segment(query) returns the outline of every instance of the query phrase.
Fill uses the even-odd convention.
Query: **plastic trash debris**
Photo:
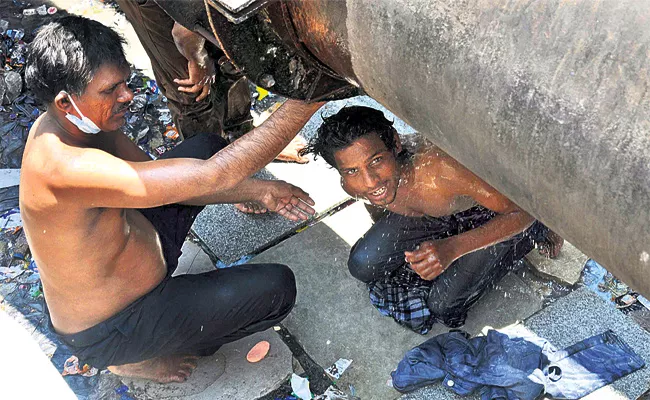
[[[47,14],[52,15],[57,13],[58,11],[58,9],[56,7],[52,6],[47,9]]]
[[[128,386],[127,386],[123,384],[124,385],[122,385],[115,389],[115,393],[119,395],[123,394],[128,392],[129,390]]]
[[[256,92],[258,93],[257,100],[260,101],[267,97],[269,95],[269,91],[265,89],[258,86],[257,88],[256,86]]]
[[[328,367],[325,371],[333,380],[338,380],[345,371],[351,364],[353,360],[350,360],[341,358],[335,362],[332,366]]]
[[[10,104],[19,96],[21,92],[23,87],[23,83],[20,74],[14,71],[7,71],[4,76],[4,80],[6,88],[3,104]]]
[[[291,386],[294,394],[303,400],[311,400],[313,396],[310,390],[309,385],[309,381],[307,378],[303,378],[298,375],[294,373],[291,378]]]
[[[47,9],[46,5],[42,5],[36,8],[36,13],[37,11],[38,15],[44,16],[47,15]]]
[[[22,40],[25,34],[23,29],[8,29],[5,33],[5,35],[9,37],[11,40],[16,41]]]
[[[270,343],[267,341],[260,341],[249,351],[246,357],[247,361],[251,363],[256,363],[260,361],[266,357],[270,349]]]
[[[636,300],[648,309],[650,309],[650,302],[648,299],[641,295],[639,295]]]
[[[637,302],[637,298],[631,294],[626,294],[622,296],[615,299],[616,307],[620,309],[626,308],[631,306]]]
[[[32,298],[37,298],[41,296],[43,294],[39,286],[34,286],[30,289],[29,293]]]
[[[36,14],[36,9],[23,9],[23,15],[26,16],[31,16]]]
[[[12,266],[8,267],[0,267],[0,279],[13,279],[19,276],[25,272],[25,270],[19,266]]]
[[[22,220],[20,216],[19,209],[15,208],[4,213],[0,215],[0,229],[11,229],[23,226],[22,225]]]
[[[175,126],[167,126],[167,129],[165,133],[164,132],[164,136],[172,140],[175,140],[179,138],[179,133]]]
[[[4,34],[8,28],[9,26],[9,22],[5,20],[1,19],[0,20],[0,34]]]
[[[326,391],[322,394],[315,397],[314,400],[349,400],[350,398],[349,396],[340,390],[332,386],[329,386]]]
[[[63,367],[62,376],[73,375],[81,375],[85,377],[91,377],[95,375],[99,372],[97,368],[91,367],[86,363],[81,369],[79,366],[79,361],[77,357],[73,355],[66,360]]]

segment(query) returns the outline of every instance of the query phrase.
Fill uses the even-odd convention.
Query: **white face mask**
[[[81,117],[81,119],[71,114],[66,112],[66,118],[79,129],[83,132],[89,134],[98,134],[102,130],[91,120],[82,114],[70,95],[66,92],[62,90],[62,93],[66,94],[74,108]]]

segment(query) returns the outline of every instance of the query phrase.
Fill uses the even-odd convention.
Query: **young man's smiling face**
[[[342,178],[342,187],[350,196],[368,199],[373,205],[384,206],[391,204],[395,200],[400,178],[400,167],[393,151],[389,150],[379,136],[375,133],[370,133],[357,139],[348,146],[335,152],[334,156],[336,167]],[[399,153],[401,146],[396,136],[395,153]]]

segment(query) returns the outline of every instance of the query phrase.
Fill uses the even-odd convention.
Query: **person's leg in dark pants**
[[[133,363],[153,358],[179,354],[190,354],[204,356],[212,354],[222,345],[267,329],[283,320],[291,310],[295,302],[296,294],[295,276],[287,266],[278,264],[248,264],[226,269],[218,269],[207,273],[192,275],[182,275],[167,279],[143,299],[133,317],[138,323],[123,333],[126,343],[115,348],[110,362],[117,365]]]
[[[428,306],[432,313],[439,321],[452,328],[458,327],[464,324],[469,308],[477,301],[491,284],[503,278],[522,257],[535,247],[530,235],[534,227],[508,240],[482,250],[477,250],[462,257],[452,263],[447,270],[435,279],[428,298]]]
[[[352,276],[364,283],[368,283],[381,278],[400,267],[405,265],[405,251],[412,251],[422,242],[448,236],[454,230],[453,223],[448,219],[408,217],[388,212],[378,220],[353,247],[348,260],[348,267]]]
[[[188,69],[188,60],[179,52],[172,35],[172,31],[175,21],[153,0],[118,0],[118,4],[133,27],[151,62],[152,68],[159,88],[168,100],[168,105],[177,128],[183,138],[189,138],[201,132],[207,132],[217,135],[221,135],[223,131],[223,122],[225,114],[226,100],[230,83],[217,71],[217,77],[212,85],[210,95],[201,101],[196,102],[196,95],[182,92],[178,90],[179,85],[173,79],[185,79],[189,76]],[[247,103],[246,111],[251,103]]]

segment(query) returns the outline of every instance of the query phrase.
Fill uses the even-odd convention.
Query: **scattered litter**
[[[303,378],[298,375],[294,373],[291,378],[291,386],[294,394],[298,397],[303,400],[311,400],[313,396],[310,390],[309,384],[309,380],[307,378]]]
[[[39,16],[40,15],[42,16],[47,15],[47,9],[46,5],[42,5],[35,9]]]
[[[58,9],[56,7],[52,6],[47,9],[47,14],[52,15],[57,13]]]
[[[79,361],[77,357],[73,355],[66,360],[63,367],[62,376],[73,375],[81,375],[85,377],[91,377],[95,375],[99,372],[97,368],[91,367],[86,363],[82,368],[79,368]]]
[[[641,295],[639,295],[636,300],[648,309],[650,309],[650,302],[648,299]]]
[[[25,272],[25,270],[19,266],[12,266],[8,267],[0,267],[0,279],[14,279],[19,276]]]
[[[316,396],[313,400],[349,400],[350,398],[349,396],[340,390],[332,386],[329,386],[327,390],[321,395]]]
[[[0,34],[4,34],[6,31],[9,25],[9,22],[5,20],[1,20],[0,18]]]
[[[23,84],[20,74],[14,71],[8,71],[4,73],[5,92],[3,102],[3,104],[9,104],[13,102],[20,94],[22,90]]]
[[[326,369],[325,368],[325,372],[334,380],[338,380],[345,371],[351,364],[353,360],[351,360],[341,358],[336,361],[333,365]]]
[[[247,361],[251,363],[256,363],[260,361],[266,357],[269,351],[270,347],[270,343],[267,341],[260,341],[249,351],[246,357]]]
[[[129,390],[128,386],[127,386],[123,384],[124,385],[122,385],[115,389],[115,393],[119,395],[123,394],[128,392]]]
[[[15,208],[1,214],[0,215],[0,229],[12,229],[22,227],[22,220],[20,216],[19,209]]]
[[[258,94],[256,97],[258,101],[260,101],[267,97],[269,95],[269,91],[268,91],[265,89],[260,87],[256,87],[256,91]]]
[[[332,344],[331,343],[331,340],[327,340],[326,343],[328,345]]]
[[[30,296],[35,299],[43,295],[43,294],[38,285],[34,285],[36,286],[32,286],[32,287],[29,291]]]
[[[636,303],[638,299],[631,294],[626,294],[616,299],[615,298],[616,305],[618,309],[626,308]]]
[[[640,307],[647,301],[646,299],[640,300],[641,296],[615,277],[595,261],[590,259],[586,263],[583,275],[583,283],[593,292],[603,299],[609,304],[627,313]],[[634,306],[639,302],[639,306]]]
[[[23,9],[23,15],[26,16],[31,16],[36,14],[36,9]]]
[[[281,327],[279,326],[274,326],[273,328],[276,332],[281,330]]]

